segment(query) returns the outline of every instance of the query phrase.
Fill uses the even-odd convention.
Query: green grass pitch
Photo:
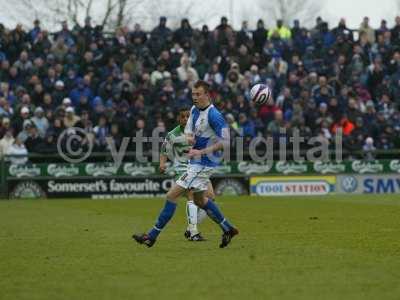
[[[181,202],[174,218],[151,250],[131,241],[131,233],[145,231],[151,227],[163,203],[162,199],[106,200],[58,200],[0,201],[0,299],[90,299],[318,299],[400,299],[400,195],[351,196],[258,198],[254,197],[222,197],[217,199],[223,211],[240,229],[240,234],[227,249],[219,249],[220,231],[209,219],[200,227],[208,241],[201,243],[187,242],[183,237],[185,226],[184,201]]]

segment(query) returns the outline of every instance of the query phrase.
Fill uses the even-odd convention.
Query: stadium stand
[[[183,105],[191,105],[190,88],[199,77],[210,83],[215,104],[225,115],[233,136],[242,135],[248,140],[256,136],[281,136],[280,128],[286,128],[286,138],[290,137],[292,128],[298,128],[304,137],[318,136],[332,143],[334,133],[340,126],[344,133],[344,149],[349,155],[363,150],[373,157],[375,151],[400,148],[400,17],[396,18],[396,25],[392,28],[371,28],[366,17],[358,30],[348,29],[343,19],[332,29],[320,17],[313,28],[303,28],[297,20],[291,29],[278,21],[275,28],[266,28],[260,19],[255,30],[249,30],[246,21],[239,31],[234,31],[225,17],[215,29],[210,29],[205,25],[200,29],[192,28],[189,20],[183,19],[180,28],[171,31],[164,16],[151,32],[144,32],[137,23],[132,31],[128,27],[118,28],[113,34],[105,34],[101,26],[92,26],[87,22],[83,28],[76,25],[71,30],[65,21],[61,31],[53,33],[41,29],[39,20],[31,30],[25,30],[19,25],[11,30],[0,24],[0,155],[28,153],[56,153],[56,139],[65,128],[81,127],[95,140],[95,152],[108,152],[105,137],[112,137],[118,148],[124,136],[135,136],[140,130],[146,136],[156,127],[169,130],[176,124],[176,110]],[[250,87],[259,82],[267,83],[273,90],[276,105],[256,107],[249,100]]]

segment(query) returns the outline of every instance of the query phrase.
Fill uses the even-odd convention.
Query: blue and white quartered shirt
[[[185,128],[185,134],[193,134],[195,138],[195,143],[192,149],[202,150],[222,140],[226,143],[229,139],[229,134],[228,127],[221,113],[212,104],[202,110],[194,106],[192,107],[188,121]],[[220,164],[222,156],[222,151],[218,151],[206,155],[202,155],[201,158],[193,158],[190,160],[190,164],[196,164],[208,167],[214,167]]]

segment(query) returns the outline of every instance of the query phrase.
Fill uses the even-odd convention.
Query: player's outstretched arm
[[[167,155],[161,154],[160,155],[160,159],[159,170],[161,174],[164,174],[166,170],[166,163],[168,159]]]
[[[161,147],[160,156],[159,170],[161,174],[165,173],[166,169],[166,163],[168,160],[168,153],[172,151],[171,141],[170,134],[168,134],[165,139]]]

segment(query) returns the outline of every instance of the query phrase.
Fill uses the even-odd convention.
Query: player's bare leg
[[[229,223],[229,222],[223,215],[216,204],[212,201],[205,197],[206,191],[194,191],[194,200],[197,205],[205,210],[208,216],[216,223],[220,226],[223,231],[222,239],[221,241],[220,248],[226,247],[231,241],[233,237],[239,233],[237,229]]]
[[[214,201],[215,197],[215,195],[213,187],[211,182],[209,182],[208,185],[208,189],[205,193],[206,200],[207,199]],[[207,214],[204,209],[203,209],[199,207],[198,212],[197,219],[197,223],[198,225],[202,223],[207,216]]]
[[[166,196],[168,200],[169,200],[172,202],[177,203],[179,198],[186,190],[186,189],[176,184],[174,184],[168,192]]]
[[[167,199],[163,208],[160,213],[156,223],[154,227],[146,234],[135,234],[131,237],[140,244],[144,244],[148,247],[152,247],[161,231],[171,219],[175,212],[178,200],[181,195],[185,192],[184,188],[178,185],[174,185],[167,193]]]

